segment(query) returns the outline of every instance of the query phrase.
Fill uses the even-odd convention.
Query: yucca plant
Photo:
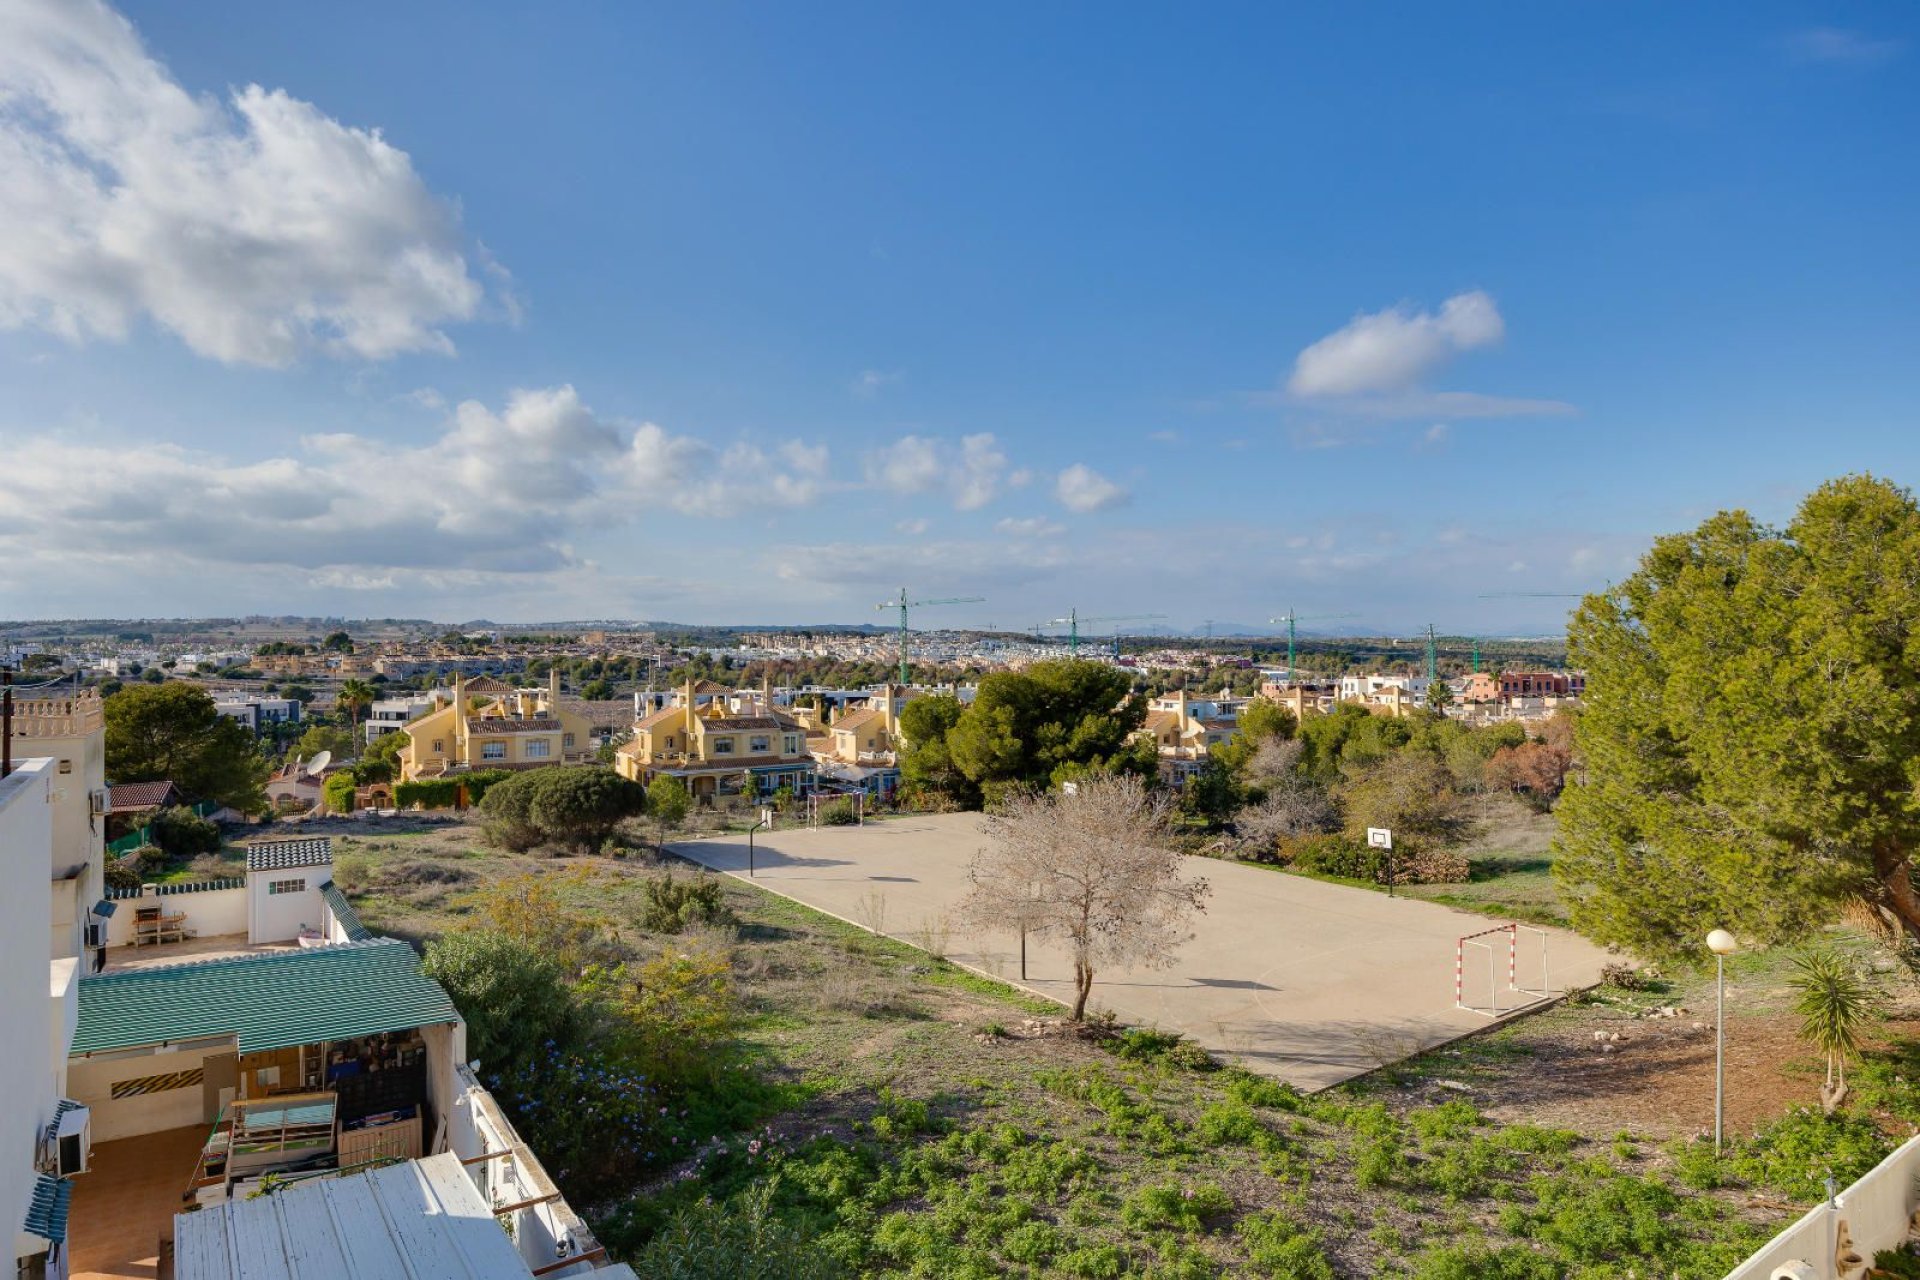
[[[1794,1009],[1801,1017],[1800,1037],[1826,1056],[1827,1076],[1820,1093],[1824,1110],[1830,1115],[1845,1099],[1848,1089],[1845,1077],[1846,1060],[1858,1054],[1864,1034],[1879,1018],[1883,993],[1841,952],[1828,949],[1807,952],[1794,959],[1795,974],[1787,980],[1798,996]]]

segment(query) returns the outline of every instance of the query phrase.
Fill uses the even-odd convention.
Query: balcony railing
[[[96,691],[88,690],[68,697],[17,700],[14,707],[13,732],[15,736],[29,738],[76,737],[103,730],[104,724],[101,700]]]

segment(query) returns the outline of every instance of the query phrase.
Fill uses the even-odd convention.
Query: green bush
[[[572,1046],[586,1025],[560,961],[532,943],[495,930],[466,929],[445,934],[427,943],[422,970],[445,988],[467,1021],[469,1050],[489,1073],[511,1074],[526,1070],[546,1046]]]
[[[222,843],[219,828],[212,820],[198,815],[189,808],[170,806],[160,810],[153,818],[147,830],[146,839],[161,849],[168,858],[184,861],[200,855],[216,852]]]
[[[720,923],[731,919],[731,913],[725,903],[723,889],[717,877],[699,875],[689,879],[676,879],[670,869],[665,876],[645,882],[640,926],[649,932],[677,934],[690,925],[698,923]]]
[[[163,850],[156,845],[149,844],[136,847],[126,858],[132,863],[136,873],[136,883],[155,880],[170,870],[171,860]]]
[[[1269,1275],[1297,1280],[1333,1280],[1334,1272],[1323,1250],[1319,1233],[1297,1222],[1282,1210],[1270,1209],[1249,1214],[1238,1222],[1235,1229],[1252,1261]]]
[[[1232,1198],[1216,1184],[1203,1182],[1186,1186],[1174,1180],[1140,1188],[1123,1203],[1121,1213],[1122,1219],[1127,1225],[1141,1229],[1165,1228],[1196,1232],[1204,1229],[1209,1220],[1226,1216],[1234,1210]]]
[[[852,799],[848,797],[842,797],[819,808],[819,820],[823,825],[834,826],[856,825],[858,819]]]
[[[644,812],[647,792],[638,784],[604,768],[556,766],[517,773],[488,789],[481,803],[489,839],[509,849],[522,850],[549,841],[570,846],[580,852],[594,852],[621,821]]]
[[[1417,1262],[1413,1274],[1414,1280],[1562,1280],[1567,1269],[1552,1257],[1520,1245],[1509,1245],[1494,1249],[1471,1245],[1449,1245],[1423,1255]]]
[[[657,1235],[631,1259],[637,1274],[687,1280],[830,1280],[846,1274],[833,1257],[817,1248],[812,1234],[775,1213],[772,1206],[778,1179],[745,1192],[722,1206],[707,1198],[676,1212]]]
[[[1871,1119],[1855,1114],[1826,1115],[1813,1108],[1799,1108],[1761,1131],[1737,1149],[1730,1163],[1740,1177],[1806,1205],[1824,1198],[1824,1179],[1831,1175],[1843,1189],[1873,1168],[1892,1150],[1892,1144]]]
[[[522,776],[507,770],[479,770],[460,774],[403,782],[394,785],[394,798],[396,806],[404,809],[416,807],[427,810],[454,808],[458,806],[463,790],[469,806],[478,805],[493,786],[510,777]]]
[[[1175,1033],[1152,1028],[1128,1028],[1101,1043],[1108,1051],[1128,1060],[1143,1062],[1160,1062],[1187,1070],[1206,1071],[1218,1070],[1219,1065],[1203,1048]]]
[[[126,857],[109,857],[104,864],[104,878],[106,887],[116,889],[138,889],[142,883],[141,876],[136,864],[136,860],[130,855]]]
[[[1385,880],[1387,868],[1387,852],[1337,834],[1315,834],[1283,840],[1280,851],[1281,862],[1293,869],[1309,873],[1377,883]]]

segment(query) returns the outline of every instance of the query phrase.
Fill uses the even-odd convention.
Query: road
[[[1304,1089],[1320,1089],[1488,1025],[1490,1016],[1455,1007],[1456,941],[1504,922],[1450,908],[1234,863],[1195,858],[1187,866],[1212,884],[1206,911],[1173,965],[1165,970],[1097,973],[1091,1002],[1129,1023],[1179,1031],[1207,1048]],[[835,916],[919,946],[926,932],[946,935],[947,958],[1059,1001],[1071,1000],[1071,960],[1062,945],[1029,941],[1023,982],[1017,932],[964,929],[957,921],[971,858],[987,839],[979,814],[893,818],[861,827],[798,828],[758,834],[753,883]],[[1565,930],[1545,930],[1544,985],[1541,932],[1521,927],[1513,960],[1519,987],[1557,992],[1596,981],[1606,957],[1601,947]],[[1508,987],[1508,935],[1482,938],[1492,952],[1469,948],[1464,970],[1468,1004],[1490,1005],[1512,1010],[1534,998]],[[672,844],[673,852],[715,870],[747,879],[747,838],[734,836]]]

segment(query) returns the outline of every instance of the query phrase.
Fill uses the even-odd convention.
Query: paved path
[[[1445,907],[1227,862],[1195,858],[1188,867],[1213,885],[1206,912],[1170,970],[1097,973],[1092,1002],[1128,1023],[1177,1030],[1209,1048],[1303,1088],[1319,1089],[1487,1025],[1490,1018],[1454,1007],[1455,940],[1503,922]],[[966,866],[986,837],[978,814],[889,819],[863,827],[796,828],[757,835],[754,884],[870,928],[876,902],[883,912],[882,932],[916,944],[920,930],[952,922],[967,891]],[[964,930],[953,923],[947,948],[948,958],[1064,1002],[1071,998],[1071,961],[1062,946],[1029,942],[1026,982],[1020,982],[1018,933]],[[1598,946],[1563,930],[1548,930],[1546,990],[1596,982],[1606,955]],[[747,878],[747,839],[739,836],[674,844],[672,851],[711,868]],[[1518,953],[1519,986],[1541,988],[1541,939],[1523,928]],[[1466,967],[1469,1002],[1486,1003],[1490,973],[1487,954],[1469,949]],[[1507,988],[1505,937],[1494,937],[1499,1000],[1509,1009],[1530,999]]]

